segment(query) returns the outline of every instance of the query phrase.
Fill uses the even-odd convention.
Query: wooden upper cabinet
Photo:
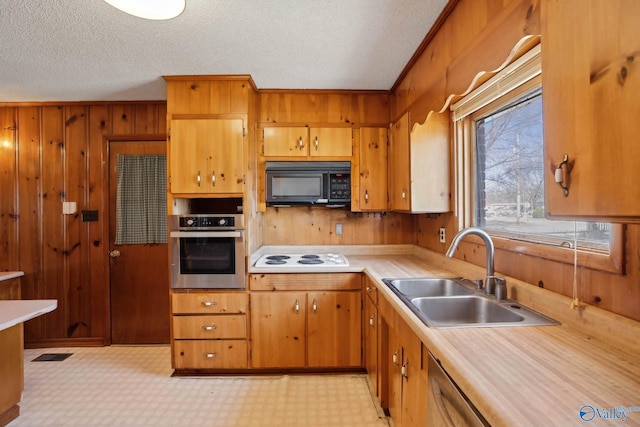
[[[264,127],[262,131],[263,156],[268,157],[297,157],[301,158],[330,157],[351,158],[353,149],[353,132],[351,128],[326,128],[322,127],[314,128],[300,126],[296,127]]]
[[[306,156],[308,151],[308,127],[265,127],[263,130],[263,155],[270,157],[293,157]]]
[[[170,123],[169,149],[170,161],[170,191],[175,194],[184,193],[224,193],[237,194],[243,192],[243,155],[244,125],[242,119],[230,119],[208,118],[206,119],[173,119]]]
[[[449,143],[450,123],[448,114],[431,113],[423,123],[410,126],[409,114],[405,113],[391,128],[392,135],[390,155],[390,190],[392,210],[397,211],[416,213],[441,213],[450,211],[450,148]]]
[[[353,152],[353,130],[350,128],[335,128],[314,127],[310,128],[309,153],[310,157],[351,157]]]
[[[358,198],[352,197],[352,211],[388,211],[388,187],[387,160],[388,128],[360,128],[358,160],[353,170],[358,170],[357,175],[352,175],[352,186],[357,189]],[[356,190],[351,192],[356,195]]]
[[[548,0],[542,2],[542,66],[545,162],[545,209],[547,217],[592,219],[626,222],[640,222],[640,150],[638,139],[638,119],[640,115],[640,72],[638,53],[640,48],[640,3],[636,0],[592,0],[581,2],[578,8],[574,2]],[[558,174],[567,189],[566,193],[555,181],[556,169],[563,164]],[[567,164],[562,163],[566,154],[568,160]]]
[[[410,190],[411,186],[410,175],[409,117],[407,112],[400,119],[391,126],[391,140],[389,156],[389,190],[392,210],[397,211],[410,211],[410,199],[411,195]]]

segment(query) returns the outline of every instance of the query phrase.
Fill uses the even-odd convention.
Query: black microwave
[[[325,162],[303,161],[284,161],[282,162],[266,162],[266,202],[268,206],[307,205],[345,206],[351,203],[351,162]]]

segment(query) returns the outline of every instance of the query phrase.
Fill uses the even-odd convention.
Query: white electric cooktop
[[[311,253],[307,254],[266,254],[259,258],[254,267],[266,268],[270,267],[279,268],[286,268],[303,269],[307,268],[342,267],[349,266],[349,262],[344,255],[329,253]]]

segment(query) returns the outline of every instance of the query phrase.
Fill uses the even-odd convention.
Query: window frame
[[[476,225],[476,160],[474,119],[486,115],[488,111],[494,111],[497,105],[505,105],[504,97],[513,100],[541,86],[540,49],[538,45],[481,85],[459,101],[451,106],[453,122],[454,180],[454,211],[458,219],[459,229]],[[485,229],[491,236],[496,248],[508,251],[572,265],[577,258],[577,266],[624,275],[624,240],[625,228],[623,224],[611,223],[609,253],[594,250],[570,248],[547,244],[512,239],[490,229]],[[507,86],[507,90],[500,89]]]

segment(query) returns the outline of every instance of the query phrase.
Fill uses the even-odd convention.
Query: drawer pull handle
[[[315,298],[314,298],[312,307],[313,309],[313,313],[316,314],[317,312],[317,303]]]
[[[370,326],[374,327],[375,325],[375,323],[374,316],[370,316],[369,322]]]
[[[300,307],[298,299],[296,299],[295,304],[295,313],[299,315]]]
[[[217,327],[216,325],[205,325],[201,328],[205,331],[212,331],[218,328]]]
[[[202,306],[207,307],[211,307],[217,305],[217,302],[213,301],[203,301],[201,302]]]
[[[368,286],[367,286],[366,288],[367,292],[371,292],[376,288]]]
[[[204,353],[203,357],[210,359],[218,357],[220,355],[217,353]]]
[[[399,352],[397,351],[393,353],[392,358],[393,363],[397,365],[399,364],[398,361],[398,354]]]

